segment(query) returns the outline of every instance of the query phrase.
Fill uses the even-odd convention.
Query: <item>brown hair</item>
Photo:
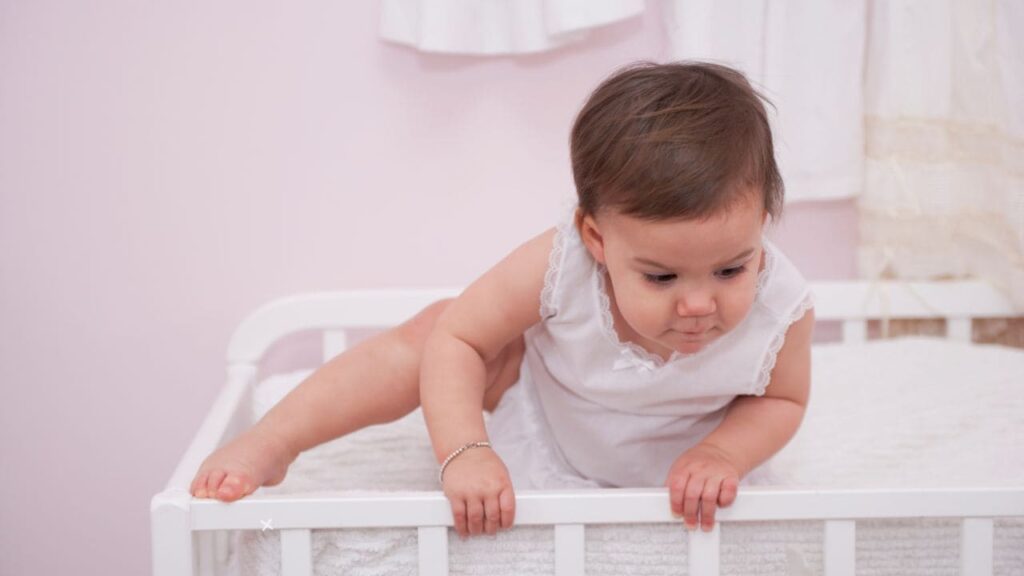
[[[746,186],[757,186],[762,193],[764,210],[775,218],[782,211],[783,183],[776,164],[768,118],[760,95],[740,72],[722,65],[694,62],[667,63],[637,62],[618,70],[595,89],[576,118],[571,135],[571,162],[582,216],[610,208],[622,214],[649,220],[705,218],[715,215],[744,197]]]

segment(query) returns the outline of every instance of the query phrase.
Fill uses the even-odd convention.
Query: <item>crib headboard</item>
[[[351,329],[389,327],[403,322],[434,301],[457,296],[462,288],[439,288],[435,289],[390,289],[343,291],[303,294],[283,298],[264,305],[242,321],[231,337],[227,357],[229,365],[255,365],[274,342],[292,333],[308,330],[323,330],[323,357],[327,360],[346,348],[345,331]],[[817,321],[841,321],[843,341],[863,341],[867,335],[867,321],[874,319],[946,319],[948,337],[965,341],[971,340],[971,320],[975,318],[997,318],[1018,316],[1007,298],[984,281],[892,282],[831,281],[812,283]]]

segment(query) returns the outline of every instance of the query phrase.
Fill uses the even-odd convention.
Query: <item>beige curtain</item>
[[[1013,299],[1017,308],[1024,311],[1024,4],[1018,1],[904,0],[897,2],[876,1],[870,4],[865,82],[865,188],[859,200],[861,237],[860,264],[862,277],[916,279],[978,277],[988,279]]]

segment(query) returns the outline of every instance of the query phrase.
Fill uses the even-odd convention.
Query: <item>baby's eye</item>
[[[676,278],[676,274],[665,274],[661,275],[651,274],[643,274],[645,280],[653,284],[661,285],[666,284],[670,282]]]
[[[737,267],[725,269],[719,272],[719,277],[726,279],[730,279],[735,277],[741,274],[745,269],[745,265]]]

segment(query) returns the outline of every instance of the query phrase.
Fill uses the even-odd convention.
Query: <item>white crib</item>
[[[276,497],[257,494],[231,504],[191,498],[187,488],[204,457],[251,424],[250,405],[259,362],[272,343],[296,331],[323,330],[323,358],[328,359],[346,348],[346,330],[387,327],[402,322],[433,301],[459,294],[458,289],[354,291],[300,295],[275,301],[252,313],[236,330],[229,345],[227,382],[165,488],[151,499],[151,516],[153,571],[156,576],[223,575],[227,530],[277,531],[280,535],[281,572],[287,576],[312,576],[311,531],[319,529],[410,527],[418,531],[418,570],[421,575],[439,576],[449,574],[449,527],[453,526],[449,505],[442,493],[389,493],[359,497]],[[959,574],[993,575],[993,533],[995,519],[1024,516],[1024,486],[943,490],[742,490],[733,506],[719,510],[714,532],[679,532],[681,538],[688,538],[688,575],[719,575],[721,524],[734,522],[812,520],[824,522],[823,564],[827,576],[854,575],[857,520],[888,518],[957,518],[960,524]],[[948,338],[971,341],[971,319],[1016,316],[1004,296],[981,282],[885,283],[832,282],[815,284],[817,321],[841,321],[843,341],[864,341],[869,318],[945,318]],[[564,576],[585,574],[584,536],[588,524],[680,523],[670,513],[666,489],[611,489],[587,491],[525,491],[517,494],[516,526],[542,525],[554,527],[554,574]]]

